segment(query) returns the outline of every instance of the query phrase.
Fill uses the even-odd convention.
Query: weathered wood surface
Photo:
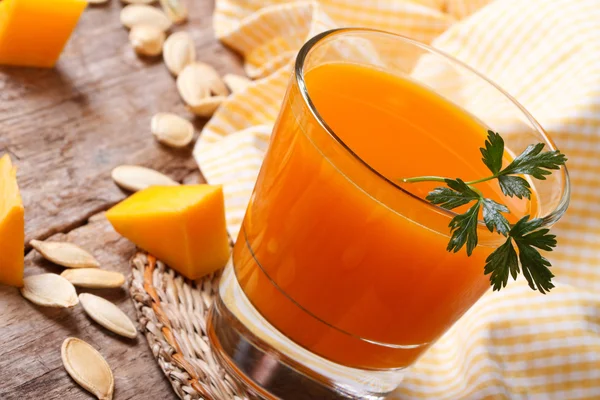
[[[26,240],[49,238],[72,241],[91,251],[106,268],[129,274],[128,261],[135,247],[114,233],[101,212],[126,196],[110,179],[110,171],[119,164],[137,164],[154,168],[180,181],[201,180],[189,149],[174,151],[157,144],[152,138],[149,129],[150,117],[158,111],[171,111],[187,116],[177,93],[173,79],[160,60],[138,59],[128,45],[127,34],[118,21],[122,5],[116,0],[106,6],[87,8],[57,67],[51,70],[0,67],[0,153],[9,152],[18,168],[18,177],[26,210]],[[122,339],[100,327],[85,316],[80,305],[68,311],[38,307],[24,300],[15,288],[0,287],[0,400],[57,399],[65,400],[94,398],[69,379],[60,362],[60,345],[67,336],[77,336],[89,342],[103,354],[113,369],[116,381],[115,399],[166,399],[175,398],[168,381],[162,374],[141,334],[134,340]],[[189,1],[191,18],[187,24],[176,28],[189,30],[195,38],[199,59],[215,66],[220,73],[242,72],[238,58],[215,40],[211,25],[213,0]],[[133,305],[124,288],[119,290],[94,291],[117,303],[131,318],[135,318]],[[32,251],[26,256],[26,275],[48,271],[61,272]],[[200,130],[203,121],[195,120],[196,127]]]
[[[133,340],[122,338],[104,329],[87,317],[80,305],[70,309],[59,309],[39,307],[23,299],[16,289],[0,286],[0,295],[2,307],[0,335],[0,399],[5,400],[40,399],[85,399],[94,398],[72,381],[63,368],[60,356],[60,347],[65,338],[72,336],[80,338],[91,344],[103,354],[112,368],[115,378],[115,399],[164,399],[175,398],[169,383],[164,377],[153,357],[142,334]],[[127,259],[133,255],[136,247],[114,232],[102,213],[91,218],[90,222],[66,234],[56,234],[53,239],[73,242],[89,250],[100,262],[103,268],[114,270],[129,274]],[[99,295],[115,303],[135,321],[135,309],[125,287],[120,289],[90,290],[78,289],[78,293],[87,292]],[[49,272],[60,273],[63,269],[44,260],[33,250],[26,257],[26,269],[28,274]]]

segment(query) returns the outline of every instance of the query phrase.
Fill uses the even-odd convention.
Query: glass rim
[[[455,212],[435,205],[405,189],[395,182],[383,175],[357,154],[343,141],[325,121],[312,101],[305,83],[304,74],[305,63],[311,50],[328,37],[339,34],[358,33],[367,33],[380,34],[407,43],[431,53],[435,54],[468,71],[489,84],[497,90],[504,96],[525,116],[532,126],[542,137],[551,150],[558,150],[555,144],[536,119],[530,114],[528,110],[511,95],[490,79],[465,63],[450,55],[438,49],[402,35],[376,29],[366,28],[348,27],[328,30],[314,36],[305,43],[297,54],[294,67],[295,82],[299,88],[303,100],[312,115],[326,132],[347,152],[364,167],[395,189],[419,201],[424,205],[431,208],[451,218],[459,214]],[[558,221],[568,207],[570,196],[570,181],[568,171],[565,164],[552,173],[561,173],[562,183],[561,197],[556,207],[545,215],[538,217],[543,219],[543,226],[551,225]],[[484,220],[478,219],[479,225],[485,226]]]

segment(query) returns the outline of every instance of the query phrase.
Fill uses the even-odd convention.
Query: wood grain
[[[162,111],[174,112],[192,119],[179,98],[174,81],[160,59],[139,59],[128,44],[127,32],[119,23],[120,4],[114,0],[107,7],[88,7],[55,70],[0,67],[0,153],[11,152],[18,169],[18,177],[27,214],[26,229],[27,242],[33,238],[45,238],[54,233],[72,229],[87,218],[124,198],[124,194],[109,179],[111,169],[120,164],[127,163],[149,166],[179,180],[197,168],[191,156],[191,147],[176,152],[153,141],[149,126],[152,115]],[[188,29],[195,39],[199,59],[211,64],[221,73],[242,71],[237,57],[225,49],[214,39],[211,25],[212,1],[194,1],[189,23],[175,29]],[[196,128],[201,128],[203,121],[195,120]]]
[[[160,145],[153,140],[149,127],[151,117],[155,112],[168,111],[192,118],[185,110],[178,96],[173,79],[160,59],[139,59],[129,46],[126,32],[119,23],[120,2],[113,0],[106,7],[88,7],[55,70],[0,67],[0,153],[9,152],[18,168],[18,178],[26,210],[26,240],[48,238],[72,241],[92,252],[106,269],[117,270],[129,275],[128,261],[135,247],[118,236],[100,213],[127,196],[110,179],[111,169],[120,164],[138,164],[156,169],[179,181],[198,182],[203,180],[191,156],[191,148],[175,151]],[[103,354],[113,369],[116,381],[115,399],[166,399],[175,398],[168,381],[162,374],[141,334],[134,341],[118,337],[92,322],[79,306],[68,310],[42,308],[27,302],[15,288],[0,286],[0,400],[42,399],[89,399],[93,397],[72,381],[63,369],[60,359],[60,345],[67,336],[76,336],[90,343]],[[211,0],[193,1],[190,5],[190,21],[175,30],[188,29],[195,39],[199,59],[212,65],[221,73],[243,73],[238,57],[222,47],[214,38],[211,23],[214,4]],[[114,301],[135,321],[132,302],[124,289],[118,290],[89,291]],[[59,272],[63,270],[41,259],[34,250],[26,256],[26,275],[50,271]],[[193,120],[198,132],[205,121]]]
[[[60,357],[60,347],[65,338],[72,336],[82,339],[94,346],[107,359],[115,376],[115,399],[167,399],[173,396],[169,383],[162,374],[141,334],[134,340],[123,338],[103,328],[87,317],[80,304],[70,309],[55,309],[36,306],[20,296],[18,289],[0,285],[0,298],[2,302],[0,358],[0,397],[4,400],[39,399],[83,399],[92,397],[75,383],[67,374],[62,365]],[[91,252],[100,262],[103,269],[119,271],[129,276],[128,261],[135,251],[135,246],[115,233],[103,213],[91,218],[90,222],[66,234],[52,235],[52,240],[73,242]],[[134,307],[125,287],[118,289],[93,290],[77,288],[78,293],[87,292],[99,295],[117,304],[132,320],[136,321]],[[44,260],[35,250],[26,255],[26,275],[49,272],[60,273],[64,269]]]

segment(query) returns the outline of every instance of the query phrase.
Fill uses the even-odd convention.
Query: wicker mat
[[[195,281],[189,281],[147,253],[139,252],[131,259],[132,277],[130,284],[130,294],[135,304],[140,329],[145,335],[152,352],[162,370],[171,383],[177,395],[182,399],[188,400],[197,399],[213,400],[246,399],[251,398],[238,384],[217,362],[211,348],[206,332],[207,315],[218,286],[220,272]]]

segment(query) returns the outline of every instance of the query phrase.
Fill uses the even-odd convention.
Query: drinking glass
[[[487,256],[503,241],[500,235],[489,232],[481,220],[478,225],[479,243],[469,258],[464,249],[455,254],[445,251],[450,235],[448,224],[455,214],[427,202],[410,187],[381,172],[378,167],[366,161],[332,129],[313,102],[304,77],[314,69],[331,62],[366,67],[407,79],[435,93],[481,126],[502,133],[508,151],[518,155],[528,144],[544,142],[547,150],[557,148],[533,117],[506,92],[465,64],[433,48],[398,35],[368,29],[341,29],[325,32],[309,40],[300,50],[273,134],[231,258],[223,274],[219,290],[209,318],[209,337],[223,366],[252,393],[261,398],[302,399],[376,399],[385,397],[400,384],[403,372],[480,298],[491,285],[483,270]],[[559,219],[568,206],[569,184],[567,171],[563,166],[546,180],[533,182],[537,205],[529,211],[548,227]],[[377,146],[383,122],[367,114],[351,116],[373,127],[363,133],[365,140]],[[457,130],[450,150],[458,154],[466,150],[465,137]],[[395,146],[411,146],[414,140],[399,131]],[[414,156],[429,157],[428,148],[408,148]],[[394,94],[382,93],[382,103],[393,104]],[[324,80],[318,90],[328,90],[328,80]],[[378,151],[399,151],[392,145]],[[340,108],[350,99],[338,98]],[[404,119],[411,123],[411,115],[403,115]],[[442,118],[433,112],[429,119]],[[349,77],[347,85],[358,84]]]

